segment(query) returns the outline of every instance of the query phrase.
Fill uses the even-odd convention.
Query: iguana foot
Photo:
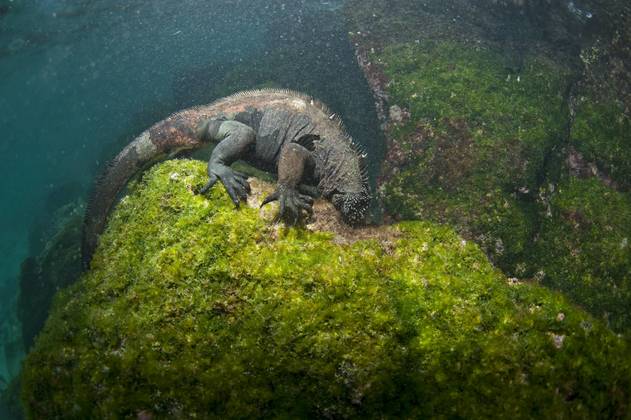
[[[290,225],[294,225],[301,221],[305,213],[310,217],[313,213],[313,198],[308,195],[302,194],[294,188],[281,185],[279,185],[275,192],[265,198],[261,205],[261,207],[273,201],[279,200],[280,208],[277,218]]]
[[[238,208],[240,204],[240,200],[247,201],[247,196],[250,192],[250,186],[247,180],[247,176],[239,172],[235,171],[229,167],[224,165],[215,165],[209,175],[209,180],[204,187],[199,190],[199,194],[203,194],[210,190],[215,183],[219,180],[221,181],[234,204]]]
[[[320,193],[317,188],[316,186],[305,184],[299,184],[298,189],[298,191],[302,194],[308,195],[309,196],[315,199],[320,197]]]

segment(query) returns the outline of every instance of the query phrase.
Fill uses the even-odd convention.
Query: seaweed
[[[425,42],[390,46],[373,54],[373,61],[381,66],[390,80],[388,90],[391,102],[409,111],[408,121],[389,125],[388,136],[391,140],[390,157],[382,175],[381,193],[385,211],[398,219],[426,219],[452,224],[464,235],[477,241],[501,268],[508,273],[524,277],[533,273],[524,267],[529,262],[528,247],[535,234],[539,209],[536,193],[541,185],[546,167],[546,158],[564,137],[569,118],[564,96],[570,81],[568,71],[540,57],[526,57],[521,74],[515,75],[505,70],[501,54],[483,46],[474,47],[452,42]]]
[[[629,334],[631,326],[631,315],[628,310],[631,305],[631,248],[629,244],[631,237],[631,197],[602,184],[597,178],[582,179],[567,175],[556,187],[550,198],[550,214],[543,222],[541,233],[533,250],[533,256],[539,263],[542,284],[557,289],[604,321],[615,330]]]
[[[352,242],[338,242],[332,233],[270,225],[253,207],[235,210],[224,189],[216,187],[205,197],[192,193],[205,182],[204,163],[180,160],[156,165],[130,188],[130,194],[119,203],[101,240],[89,272],[57,296],[51,316],[24,364],[22,398],[30,418],[76,417],[232,418],[237,417],[459,417],[476,418],[510,416],[518,418],[620,416],[628,410],[631,374],[628,343],[556,292],[507,278],[494,268],[477,245],[458,236],[451,228],[428,222],[406,222],[376,229],[381,235]]]

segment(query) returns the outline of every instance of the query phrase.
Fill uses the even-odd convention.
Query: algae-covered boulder
[[[19,281],[20,290],[17,311],[22,327],[22,336],[24,347],[28,349],[46,321],[53,297],[57,290],[69,285],[78,279],[81,273],[80,242],[84,208],[82,203],[74,202],[65,205],[58,209],[49,216],[47,221],[50,225],[42,235],[42,247],[39,251],[35,249],[31,250],[33,254],[24,260],[21,266]]]
[[[622,101],[614,101],[615,94],[611,91],[600,94],[608,99],[600,98],[596,95],[588,94],[579,98],[576,105],[576,114],[571,129],[571,138],[572,144],[578,151],[582,153],[587,161],[595,163],[600,170],[604,171],[611,180],[621,188],[627,191],[631,191],[631,134],[631,119],[628,111]]]
[[[631,383],[629,345],[583,311],[572,306],[559,294],[506,278],[493,268],[477,246],[458,237],[450,228],[422,222],[336,233],[311,232],[307,229],[286,229],[272,224],[255,209],[245,206],[236,211],[220,185],[205,197],[193,193],[205,182],[203,162],[173,160],[153,168],[133,187],[114,212],[88,274],[57,297],[53,312],[24,365],[23,400],[30,417],[120,418],[329,417],[558,417],[621,417],[629,407]],[[320,225],[325,214],[316,207]]]
[[[512,74],[505,68],[502,55],[482,45],[474,46],[451,42],[427,42],[395,45],[371,55],[374,65],[381,66],[388,81],[389,102],[409,111],[409,119],[388,125],[389,158],[382,175],[380,192],[386,213],[402,219],[427,219],[452,224],[465,236],[475,239],[504,270],[524,277],[531,240],[537,228],[535,199],[546,168],[546,160],[563,137],[568,119],[563,97],[568,85],[567,71],[542,57],[526,57],[521,74]]]
[[[563,293],[620,332],[630,336],[631,260],[628,248],[631,176],[631,82],[628,76],[631,61],[629,13],[622,13],[623,1],[583,2],[579,6],[602,19],[596,28],[574,22],[579,11],[553,2],[527,1],[454,1],[450,6],[431,0],[420,5],[410,0],[351,0],[346,10],[360,61],[373,89],[388,140],[388,149],[379,184],[385,214],[395,219],[439,221],[453,226],[460,234],[475,241],[507,275],[535,279]],[[554,26],[565,27],[578,43],[564,52],[553,46],[561,39],[568,48],[567,36],[556,37]]]
[[[539,260],[542,283],[559,290],[598,317],[604,318],[613,329],[631,335],[631,231],[631,196],[615,190],[605,185],[595,177],[583,179],[571,176],[564,177],[550,196],[550,215],[542,221],[541,233],[533,250],[533,257]]]

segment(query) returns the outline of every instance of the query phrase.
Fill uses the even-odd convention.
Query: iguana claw
[[[261,207],[273,201],[279,201],[280,205],[279,213],[276,219],[284,220],[287,224],[294,225],[298,223],[303,217],[303,211],[310,217],[313,213],[313,204],[314,200],[311,196],[299,193],[295,188],[279,185],[278,189],[264,199],[261,205]]]
[[[199,190],[199,194],[203,194],[210,190],[218,180],[221,180],[228,194],[235,205],[238,209],[241,200],[247,200],[247,196],[250,192],[250,187],[245,174],[235,171],[228,167],[218,165],[210,171],[209,180],[204,187]]]
[[[277,189],[275,192],[267,196],[263,201],[260,206],[260,208],[261,208],[267,204],[268,204],[279,199],[280,195],[279,191]]]

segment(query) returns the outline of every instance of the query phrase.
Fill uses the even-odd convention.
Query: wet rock
[[[631,304],[631,290],[626,279],[631,278],[631,250],[627,247],[620,247],[627,237],[631,237],[631,200],[628,195],[612,188],[595,176],[579,177],[567,174],[549,197],[550,217],[543,219],[539,237],[532,250],[532,256],[547,274],[540,282],[550,287],[559,290],[598,317],[604,318],[614,330],[627,334],[631,333],[631,315],[627,309]]]
[[[631,380],[628,344],[560,296],[534,284],[512,284],[491,265],[477,246],[463,240],[447,227],[423,221],[354,230],[351,238],[326,214],[331,205],[315,206],[315,222],[304,228],[287,228],[269,223],[274,214],[260,213],[258,202],[272,186],[252,179],[253,198],[238,211],[219,184],[206,197],[192,193],[206,181],[204,162],[170,161],[150,169],[114,211],[88,273],[77,283],[62,292],[45,328],[24,365],[23,394],[29,417],[46,418],[61,412],[89,418],[106,416],[175,417],[344,417],[397,416],[405,406],[407,415],[420,418],[442,414],[462,417],[514,415],[527,417],[535,408],[545,415],[612,415],[625,408],[630,398]],[[551,351],[550,326],[561,311],[568,316],[555,333],[569,351]],[[584,333],[581,321],[592,324],[589,335]],[[175,181],[169,176],[176,171],[181,176]],[[571,402],[564,400],[567,394],[575,395]]]
[[[568,152],[567,160],[566,162],[572,176],[583,178],[596,177],[606,186],[616,189],[618,188],[617,183],[607,175],[598,169],[597,165],[592,162],[587,162],[583,155],[575,149],[571,147]]]
[[[545,60],[527,62],[520,83],[506,80],[501,68],[502,59],[497,53],[483,48],[470,49],[463,45],[447,43],[421,43],[389,48],[377,55],[390,81],[386,84],[392,103],[392,118],[402,121],[387,126],[388,152],[379,180],[381,197],[387,215],[395,219],[424,218],[453,224],[466,238],[485,238],[481,244],[499,265],[513,275],[523,276],[531,270],[530,266],[516,270],[528,262],[526,242],[532,237],[533,216],[524,204],[530,197],[529,191],[538,191],[538,173],[543,170],[546,154],[565,129],[561,95],[568,84],[562,69]],[[395,105],[409,103],[409,113]]]
[[[410,116],[409,112],[406,110],[402,109],[397,105],[392,105],[389,109],[389,118],[391,122],[398,124],[402,123],[408,120]]]
[[[420,3],[403,0],[349,0],[347,10],[352,40],[376,98],[384,121],[392,104],[410,109],[410,121],[382,125],[387,137],[388,152],[378,182],[387,220],[429,219],[453,225],[464,236],[477,242],[509,276],[528,277],[557,289],[606,320],[615,331],[631,332],[631,318],[626,313],[631,301],[629,254],[625,240],[629,235],[631,207],[627,196],[631,188],[631,42],[631,11],[626,1],[612,0],[599,1],[489,0]],[[489,51],[495,57],[483,65],[475,56]],[[546,101],[524,105],[545,92]],[[504,123],[522,118],[524,123],[512,128]],[[485,112],[498,105],[497,111],[485,118]],[[398,121],[399,113],[395,107],[393,117]],[[492,92],[503,99],[491,100]],[[522,105],[507,112],[516,102]],[[528,127],[528,120],[539,122]]]
[[[81,271],[80,250],[81,231],[83,224],[83,206],[79,201],[61,207],[49,216],[45,233],[33,233],[31,250],[36,251],[34,256],[29,257],[22,263],[19,281],[20,292],[18,302],[18,314],[22,327],[22,336],[25,348],[29,348],[44,324],[54,296],[58,290],[74,282],[78,277]]]

